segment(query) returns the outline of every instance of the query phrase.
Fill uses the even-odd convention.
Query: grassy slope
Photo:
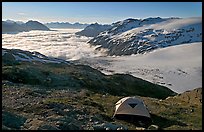
[[[2,72],[2,79],[8,80],[16,83],[20,83],[44,86],[52,88],[56,88],[64,86],[72,88],[86,88],[92,91],[112,94],[113,95],[122,95],[124,96],[137,95],[163,99],[169,96],[177,94],[172,91],[166,87],[157,85],[146,81],[132,76],[127,74],[126,75],[122,74],[118,74],[107,76],[96,70],[88,66],[81,65],[77,65],[69,64],[71,65],[61,64],[53,64],[31,63],[27,63],[23,63],[11,66],[5,65],[3,63]]]

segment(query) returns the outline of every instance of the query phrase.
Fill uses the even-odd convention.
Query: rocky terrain
[[[202,17],[188,18],[162,18],[156,17],[158,18],[136,19],[125,19],[127,20],[117,22],[112,24],[110,29],[104,31],[89,41],[90,45],[101,45],[98,49],[102,48],[106,48],[110,51],[106,52],[110,55],[128,55],[148,52],[158,48],[161,48],[180,44],[187,43],[198,42],[202,41]]]
[[[50,29],[41,23],[37,21],[33,21],[31,20],[25,23],[20,23],[12,21],[11,22],[9,21],[2,21],[2,33],[16,33],[26,31],[36,30],[40,30],[49,31]]]
[[[106,75],[88,66],[82,65],[77,65],[71,62],[66,62],[48,57],[41,55],[43,54],[19,50],[14,50],[2,49],[2,129],[7,130],[129,130],[162,129],[168,130],[171,129],[180,129],[187,130],[191,129],[202,130],[202,88],[198,88],[192,91],[189,91],[182,94],[177,94],[166,87],[154,84],[127,74],[122,74]],[[144,100],[150,112],[152,120],[152,125],[145,128],[132,123],[112,118],[114,111],[114,106],[117,101],[126,96],[137,96]]]

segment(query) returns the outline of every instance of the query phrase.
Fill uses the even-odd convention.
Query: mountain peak
[[[28,22],[24,23],[20,21],[14,22],[16,21],[8,20],[6,21],[2,21],[2,33],[16,33],[24,31],[38,30],[42,30],[49,31],[50,29],[41,23],[37,21],[29,20]]]
[[[41,23],[35,20],[30,20],[25,23]]]
[[[96,22],[92,24],[90,25],[100,25]]]
[[[78,35],[90,37],[96,37],[100,33],[104,31],[109,29],[110,27],[111,29],[111,25],[103,25],[97,23],[97,22],[92,24],[91,24],[87,26],[84,30],[81,31],[76,33]]]

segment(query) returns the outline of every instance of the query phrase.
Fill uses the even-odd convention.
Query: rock
[[[105,128],[101,125],[93,125],[94,130],[105,130]]]
[[[81,130],[81,126],[80,128],[79,123],[77,123],[69,122],[71,123],[63,122],[59,124],[58,123],[58,128],[61,130]]]
[[[10,130],[12,129],[3,125],[2,126],[2,130]]]
[[[150,125],[148,128],[148,130],[158,130],[160,128],[156,125]]]
[[[115,130],[124,130],[123,127],[120,127]]]
[[[57,125],[55,126],[59,126],[58,127],[63,125],[63,122],[59,121],[58,120],[55,124]]]
[[[35,118],[26,125],[30,127],[27,129],[32,130],[37,130],[39,127],[40,126],[45,123],[37,117],[38,118]]]
[[[64,109],[64,112],[69,112],[71,110],[67,109]]]
[[[95,125],[93,126],[94,130],[127,130],[127,127],[120,125],[109,123],[101,123],[103,124]]]
[[[44,125],[42,126],[41,126],[37,129],[40,130],[60,130],[58,128],[50,125]]]
[[[98,124],[100,122],[97,121],[95,122],[94,123],[94,124]]]
[[[25,124],[31,122],[33,120],[30,118],[26,120],[25,123]]]
[[[81,121],[85,119],[84,118],[83,116],[78,116],[77,120]]]
[[[145,128],[141,127],[136,127],[135,130],[145,130]]]

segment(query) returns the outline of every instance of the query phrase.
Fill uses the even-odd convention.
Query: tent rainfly
[[[141,120],[142,121],[146,121],[150,122],[151,120],[151,118],[148,110],[146,106],[143,101],[143,100],[140,99],[136,97],[125,97],[121,99],[115,104],[115,112],[113,116],[114,117],[120,119],[125,119],[137,121]]]

